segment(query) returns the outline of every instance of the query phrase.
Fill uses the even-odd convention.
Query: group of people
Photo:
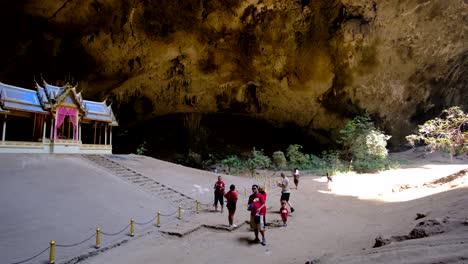
[[[261,242],[262,245],[266,245],[265,231],[266,217],[266,200],[267,194],[265,190],[256,184],[252,185],[252,193],[249,197],[248,202],[248,209],[250,212],[250,225],[254,232],[255,236],[254,243]],[[237,227],[234,223],[234,215],[236,210],[236,206],[238,198],[238,194],[235,188],[235,185],[231,184],[228,192],[225,192],[225,184],[222,180],[222,176],[218,176],[218,179],[214,186],[214,205],[215,211],[218,211],[218,202],[223,213],[224,199],[222,198],[226,198],[226,206],[229,213],[228,215],[229,227]],[[281,187],[281,195],[280,202],[281,200],[280,214],[283,222],[283,226],[286,228],[289,211],[286,205],[289,205],[291,214],[295,211],[289,199],[290,197],[290,191],[289,180],[284,173],[281,173],[281,181],[277,183],[277,186]],[[296,167],[293,171],[294,182],[297,190],[297,188],[299,181],[299,171]],[[262,239],[259,239],[259,232]]]

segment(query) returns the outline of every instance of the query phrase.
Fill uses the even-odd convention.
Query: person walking
[[[214,188],[214,204],[215,210],[217,213],[218,203],[219,202],[221,209],[221,213],[223,213],[224,199],[225,188],[225,184],[222,180],[222,178],[219,174],[218,179],[219,180],[215,183]]]
[[[282,180],[277,185],[282,188],[280,201],[286,201],[290,208],[291,213],[293,213],[295,211],[291,204],[289,200],[290,196],[290,193],[289,180],[284,173],[281,173],[281,176]]]
[[[251,212],[250,221],[250,227],[254,230],[255,238],[254,242],[256,243],[260,242],[258,235],[259,231],[262,236],[261,244],[265,246],[266,244],[265,231],[265,227],[263,221],[262,209],[265,205],[265,200],[263,196],[258,191],[258,185],[252,185],[252,193],[249,197],[248,204],[248,208]]]
[[[223,196],[225,197],[227,201],[226,206],[228,210],[228,217],[229,227],[237,227],[234,223],[234,216],[236,209],[236,205],[238,198],[238,194],[236,190],[235,189],[235,185],[231,184],[230,186],[230,190]]]
[[[298,168],[294,168],[293,173],[293,180],[297,191],[298,188],[299,180],[299,173],[300,175]]]

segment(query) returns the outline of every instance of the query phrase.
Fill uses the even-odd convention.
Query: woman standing
[[[295,187],[296,185],[296,189],[297,191],[299,180],[299,172],[298,168],[294,168],[293,173],[294,181]]]
[[[228,215],[229,227],[235,227],[237,226],[233,223],[234,221],[234,216],[236,209],[236,205],[238,198],[238,194],[235,190],[235,185],[231,184],[233,185],[230,185],[230,190],[223,196],[227,199],[227,203],[226,206],[228,210]]]

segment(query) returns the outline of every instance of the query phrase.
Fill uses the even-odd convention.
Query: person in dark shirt
[[[232,227],[236,227],[236,225],[234,223],[234,216],[236,209],[236,205],[238,198],[238,194],[236,190],[235,189],[235,185],[231,184],[233,185],[230,185],[230,190],[223,196],[226,198],[227,202],[226,206],[229,212],[228,217],[229,226]]]

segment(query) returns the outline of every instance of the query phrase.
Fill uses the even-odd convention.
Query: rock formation
[[[443,109],[453,105],[468,109],[467,73],[467,3],[463,0],[285,0],[163,0],[159,1],[139,0],[26,0],[1,4],[1,24],[3,35],[0,52],[3,62],[0,68],[0,81],[32,88],[32,79],[42,74],[49,80],[63,80],[70,75],[89,96],[103,99],[106,95],[111,99],[122,124],[137,125],[152,118],[177,113],[190,113],[240,115],[268,122],[280,127],[293,123],[317,142],[325,143],[332,142],[348,119],[366,111],[370,113],[384,131],[392,136],[392,147],[405,144],[404,136],[412,133],[417,125],[439,113]]]

